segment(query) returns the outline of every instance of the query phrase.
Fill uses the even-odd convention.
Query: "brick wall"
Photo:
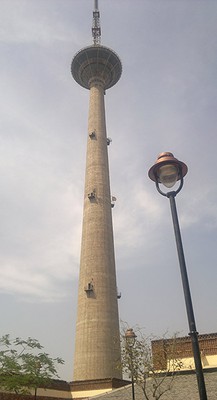
[[[167,360],[174,359],[178,359],[194,357],[193,356],[191,340],[190,336],[183,337],[172,339],[164,339],[156,340],[152,341],[152,350],[154,369],[159,370],[166,370],[167,366]],[[210,334],[198,335],[200,350],[203,355],[217,355],[217,333]]]

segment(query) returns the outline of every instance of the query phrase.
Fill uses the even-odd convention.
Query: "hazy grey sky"
[[[202,333],[216,332],[217,278],[217,185],[216,181],[217,115],[217,1],[208,0],[100,0],[102,43],[118,52],[123,64],[123,74],[118,84],[106,93],[107,130],[112,142],[109,148],[111,191],[117,200],[113,215],[118,286],[122,296],[119,302],[120,318],[131,325],[140,324],[148,334],[162,335],[165,331],[187,335],[188,327],[168,200],[159,195],[146,173],[161,151],[170,151],[189,166],[183,189],[177,197],[177,203],[198,331]],[[92,0],[0,0],[0,46],[1,56],[0,79],[0,284],[1,334],[9,333],[13,336],[36,337],[52,356],[60,356],[67,362],[60,372],[62,379],[71,380],[75,325],[80,247],[89,92],[73,81],[70,72],[71,59],[79,49],[91,44]]]

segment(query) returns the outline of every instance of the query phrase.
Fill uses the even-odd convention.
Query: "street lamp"
[[[129,350],[130,358],[130,366],[131,372],[132,390],[132,400],[135,400],[134,380],[134,374],[133,361],[133,357],[132,350],[135,343],[136,337],[136,335],[132,328],[129,328],[125,333],[125,337],[127,348],[128,352]]]
[[[189,334],[191,338],[196,373],[199,392],[200,400],[207,400],[207,396],[201,360],[198,339],[198,333],[196,327],[192,302],[184,254],[176,206],[175,197],[180,191],[183,185],[183,179],[188,170],[187,165],[175,158],[171,152],[164,152],[159,155],[157,160],[153,166],[150,169],[148,173],[150,179],[154,181],[157,189],[160,194],[169,198],[170,202],[173,224],[179,261],[186,308],[189,326]],[[161,190],[159,184],[163,184],[167,188],[172,188],[178,180],[180,181],[177,190],[173,191],[165,192]]]

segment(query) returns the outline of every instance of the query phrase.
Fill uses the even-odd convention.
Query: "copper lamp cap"
[[[158,171],[161,166],[168,164],[173,164],[177,166],[178,174],[178,179],[176,180],[179,180],[187,174],[188,169],[186,164],[182,162],[175,158],[171,152],[162,152],[164,153],[160,153],[155,163],[149,170],[148,175],[151,180],[160,182],[158,174]]]

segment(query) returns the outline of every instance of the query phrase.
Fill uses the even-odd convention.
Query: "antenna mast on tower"
[[[95,46],[100,45],[101,41],[101,35],[100,18],[100,13],[98,7],[98,0],[94,0],[94,7],[93,16],[92,31],[93,43]]]

